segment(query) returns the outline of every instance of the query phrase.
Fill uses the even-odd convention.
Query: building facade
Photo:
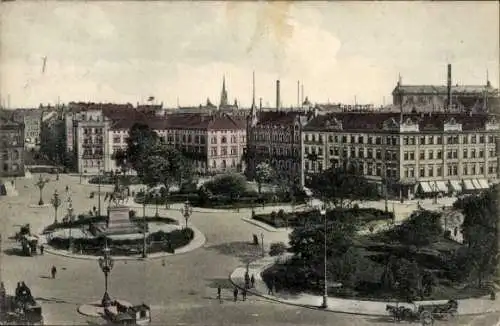
[[[263,111],[258,113],[252,109],[252,114],[248,117],[247,128],[247,150],[245,156],[247,169],[246,174],[249,179],[255,179],[255,175],[256,167],[261,163],[268,163],[280,177],[285,177],[293,181],[300,181],[301,169],[301,134],[303,126],[313,117],[313,113],[306,113],[303,111]]]
[[[24,124],[21,122],[17,122],[13,120],[5,118],[0,118],[0,177],[16,177],[25,175],[24,162]]]
[[[105,141],[105,137],[108,133],[109,126],[109,122],[105,120],[100,111],[88,111],[83,113],[82,119],[73,121],[73,144],[72,148],[76,162],[77,169],[79,173],[98,174],[100,171],[105,170],[105,152],[107,145]]]
[[[302,138],[302,166],[303,170],[302,183],[306,185],[310,175],[332,167],[352,168],[355,172],[378,184],[381,190],[386,189],[390,196],[402,198],[412,198],[419,195],[460,193],[484,189],[498,180],[498,166],[497,143],[499,124],[494,117],[483,114],[453,114],[445,113],[407,114],[403,115],[395,113],[340,113],[317,117],[304,127]]]

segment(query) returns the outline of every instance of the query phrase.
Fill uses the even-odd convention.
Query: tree
[[[497,282],[499,281],[498,255],[500,242],[499,238],[498,197],[500,194],[498,185],[489,189],[477,197],[472,197],[462,202],[462,211],[464,215],[464,220],[462,226],[462,230],[467,247],[467,253],[468,261],[477,279],[479,286],[483,281],[496,273],[495,277]]]
[[[217,177],[209,182],[205,183],[205,187],[209,192],[214,194],[218,194],[229,197],[233,201],[238,198],[247,190],[246,179],[242,176],[238,174],[226,174]]]
[[[130,165],[128,161],[127,155],[127,151],[122,149],[119,149],[114,153],[113,158],[117,166],[120,168],[124,175],[125,175],[130,168]]]
[[[398,233],[398,239],[409,245],[413,245],[417,247],[421,247],[427,245],[442,236],[443,230],[441,223],[441,214],[437,212],[425,210],[414,211],[407,221],[394,230]]]
[[[188,170],[190,166],[185,160],[183,156],[177,151],[164,145],[158,145],[148,151],[148,155],[141,164],[143,168],[142,177],[142,181],[149,186],[154,187],[160,184],[165,187],[165,194],[168,198],[169,191],[171,187],[177,184],[181,181],[180,176],[185,175],[189,175]]]
[[[272,179],[274,175],[274,171],[273,168],[267,163],[263,162],[259,164],[258,164],[255,169],[255,179],[257,183],[258,187],[258,193],[261,194],[262,186],[262,184],[271,182]]]
[[[147,168],[146,160],[150,153],[150,152],[154,150],[156,145],[158,144],[159,138],[155,131],[144,124],[137,123],[133,125],[129,131],[129,136],[127,139],[127,144],[126,159],[137,173],[139,177],[143,176]]]
[[[341,208],[351,207],[350,206],[354,200],[362,200],[379,198],[378,192],[376,187],[374,184],[370,183],[362,176],[358,174],[353,170],[340,168],[332,168],[312,176],[312,177],[308,185],[316,196],[321,199],[326,205]]]

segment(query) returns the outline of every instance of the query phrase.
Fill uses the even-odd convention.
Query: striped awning
[[[447,187],[445,182],[443,181],[436,181],[436,184],[435,182],[438,191],[441,192],[448,192],[448,187]]]
[[[475,188],[479,190],[480,189],[482,189],[482,187],[479,183],[477,179],[472,179],[471,181]]]
[[[480,186],[480,189],[488,189],[489,187],[488,181],[485,179],[479,179],[477,180],[476,180],[478,185]]]
[[[428,182],[421,182],[419,183],[420,187],[424,193],[431,193],[433,192],[433,188],[431,186]]]
[[[460,192],[462,191],[462,187],[459,181],[457,180],[450,180],[449,183],[454,192]]]
[[[470,180],[464,180],[463,182],[465,190],[474,190],[476,189],[473,184],[472,181],[473,180],[468,179]]]

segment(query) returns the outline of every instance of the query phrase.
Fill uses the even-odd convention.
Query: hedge
[[[278,228],[287,226],[294,227],[304,225],[306,220],[314,220],[318,219],[319,213],[317,210],[312,210],[296,212],[285,212],[282,210],[274,211],[269,214],[254,214],[252,218]],[[348,210],[357,215],[359,221],[363,223],[380,220],[390,220],[394,219],[394,213],[372,208],[353,208]]]
[[[117,177],[121,184],[122,183],[124,178],[127,179],[127,183],[130,184],[140,184],[142,183],[138,176],[130,175],[125,175],[127,176],[116,174],[114,175],[104,175],[91,177],[88,181],[88,183],[92,184],[96,184],[111,185],[116,183]],[[100,178],[100,183],[99,181]]]
[[[167,233],[160,231],[150,234],[147,239],[148,244],[148,253],[163,252],[171,252],[188,244],[194,237],[194,232],[191,228],[175,230]],[[138,252],[142,252],[143,239],[129,239],[113,240],[108,238],[107,242],[111,250],[111,255],[130,255],[131,251]],[[94,238],[85,238],[87,239],[76,238],[72,240],[74,249],[81,250],[82,254],[97,255],[101,255],[105,240],[105,236],[101,236]],[[54,237],[47,242],[51,247],[62,250],[66,250],[69,246],[69,238]]]

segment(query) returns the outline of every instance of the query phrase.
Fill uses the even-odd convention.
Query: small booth
[[[114,301],[113,305],[109,308],[105,308],[105,315],[112,323],[122,325],[147,325],[151,323],[150,307],[145,304],[135,305],[131,306],[122,304],[118,301]]]

